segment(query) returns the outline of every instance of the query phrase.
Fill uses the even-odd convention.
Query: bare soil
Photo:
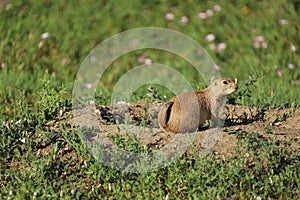
[[[219,129],[215,127],[210,127],[208,123],[201,126],[197,132],[193,134],[193,141],[186,152],[195,151],[200,151],[205,146],[211,148],[214,152],[227,158],[231,157],[237,144],[236,132],[240,131],[248,134],[259,133],[264,139],[273,138],[283,143],[288,141],[289,145],[289,150],[291,153],[297,151],[300,145],[300,109],[285,108],[281,109],[272,109],[266,110],[259,108],[234,105],[227,105],[228,109],[227,117],[223,128]],[[122,104],[114,106],[101,106],[83,108],[75,114],[70,122],[74,125],[74,120],[77,124],[91,124],[91,120],[93,120],[92,124],[100,126],[100,132],[107,137],[112,136],[117,134],[124,138],[130,136],[138,139],[141,145],[145,145],[150,148],[160,149],[170,144],[180,145],[180,140],[186,136],[183,134],[163,133],[160,129],[157,122],[157,115],[161,104],[157,102],[142,101],[137,103],[127,104]],[[97,140],[97,135],[91,135],[89,139]],[[218,132],[212,137],[208,137],[213,131]],[[174,143],[174,138],[177,138],[178,141]],[[214,139],[214,141],[210,141],[207,139]],[[95,122],[95,117],[98,120]],[[208,146],[206,143],[211,143]]]

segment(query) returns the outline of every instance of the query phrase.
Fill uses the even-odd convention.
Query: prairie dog
[[[158,116],[159,125],[162,130],[166,132],[171,132],[175,133],[180,132],[191,132],[196,131],[200,124],[206,121],[205,120],[209,119],[218,125],[222,125],[222,121],[225,117],[224,108],[225,104],[226,96],[236,91],[237,87],[237,80],[234,81],[228,78],[222,78],[216,80],[210,85],[203,90],[199,91],[195,91],[182,93],[174,97],[168,102],[162,106]]]

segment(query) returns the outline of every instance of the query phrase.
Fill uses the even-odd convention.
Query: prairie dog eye
[[[223,84],[227,85],[228,83],[229,82],[225,80],[224,79]]]

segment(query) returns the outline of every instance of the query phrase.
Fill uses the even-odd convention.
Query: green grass
[[[77,131],[68,126],[66,122],[61,124],[60,131],[51,128],[57,118],[61,118],[60,113],[70,109],[73,83],[78,69],[85,58],[94,47],[104,40],[122,31],[140,27],[154,26],[168,28],[181,32],[193,38],[205,48],[216,64],[221,67],[220,73],[224,77],[238,78],[240,90],[229,100],[238,104],[274,107],[299,106],[300,66],[299,52],[300,48],[300,10],[298,1],[222,1],[218,2],[190,0],[184,3],[179,1],[130,1],[103,1],[89,0],[80,2],[62,0],[58,1],[3,1],[0,7],[1,20],[0,25],[0,112],[0,199],[18,199],[35,198],[91,199],[95,198],[104,199],[163,199],[167,196],[171,199],[256,199],[257,197],[279,199],[298,199],[300,187],[299,166],[300,152],[291,155],[279,144],[274,140],[263,140],[256,134],[247,135],[238,132],[239,145],[243,145],[244,152],[240,153],[237,147],[236,157],[230,160],[216,159],[212,156],[201,159],[184,156],[168,167],[145,174],[127,174],[105,166],[94,159],[87,151],[82,144]],[[195,71],[190,64],[174,55],[156,50],[147,49],[133,52],[123,56],[111,65],[100,81],[96,95],[96,104],[108,104],[114,84],[123,73],[138,65],[138,57],[143,55],[152,59],[152,61],[173,67],[183,74],[198,89],[205,87],[201,77],[194,76]],[[139,89],[131,99],[135,101],[146,99],[163,99],[164,94],[169,98],[174,94],[162,87],[154,86]],[[221,6],[221,11],[204,20],[197,18],[198,13],[212,9],[217,4]],[[257,36],[263,36],[268,48],[255,49],[252,44]],[[226,49],[220,52],[210,49],[212,43],[226,43]],[[187,16],[189,20],[184,26],[178,22],[182,16]],[[216,36],[215,41],[209,42],[204,39],[210,33]],[[165,15],[170,12],[176,16],[173,20],[166,20]],[[288,25],[280,25],[280,19],[287,19]],[[40,38],[43,33],[49,33],[49,37],[45,39]],[[296,46],[296,52],[290,49],[291,45]],[[293,69],[288,68],[289,64],[295,64]],[[46,149],[48,154],[38,153]]]

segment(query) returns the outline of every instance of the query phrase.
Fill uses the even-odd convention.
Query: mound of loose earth
[[[122,104],[114,106],[105,106],[87,107],[80,109],[73,113],[72,123],[76,125],[87,126],[96,126],[100,128],[97,134],[85,135],[91,141],[96,141],[101,139],[101,142],[105,141],[109,142],[109,137],[117,135],[124,137],[131,137],[137,139],[141,145],[145,145],[151,149],[155,149],[168,148],[171,152],[171,149],[175,149],[182,145],[191,142],[187,151],[197,151],[205,153],[212,149],[217,153],[229,158],[231,157],[237,143],[237,139],[235,133],[239,131],[246,132],[247,134],[258,133],[265,139],[273,137],[279,141],[290,142],[289,151],[294,152],[299,148],[300,134],[300,109],[292,109],[290,108],[265,110],[253,107],[240,106],[236,105],[228,105],[228,116],[222,129],[211,127],[207,124],[199,128],[198,132],[189,134],[183,134],[163,133],[159,128],[157,121],[157,115],[161,104],[156,102],[150,102],[144,101],[139,103],[127,104]]]

